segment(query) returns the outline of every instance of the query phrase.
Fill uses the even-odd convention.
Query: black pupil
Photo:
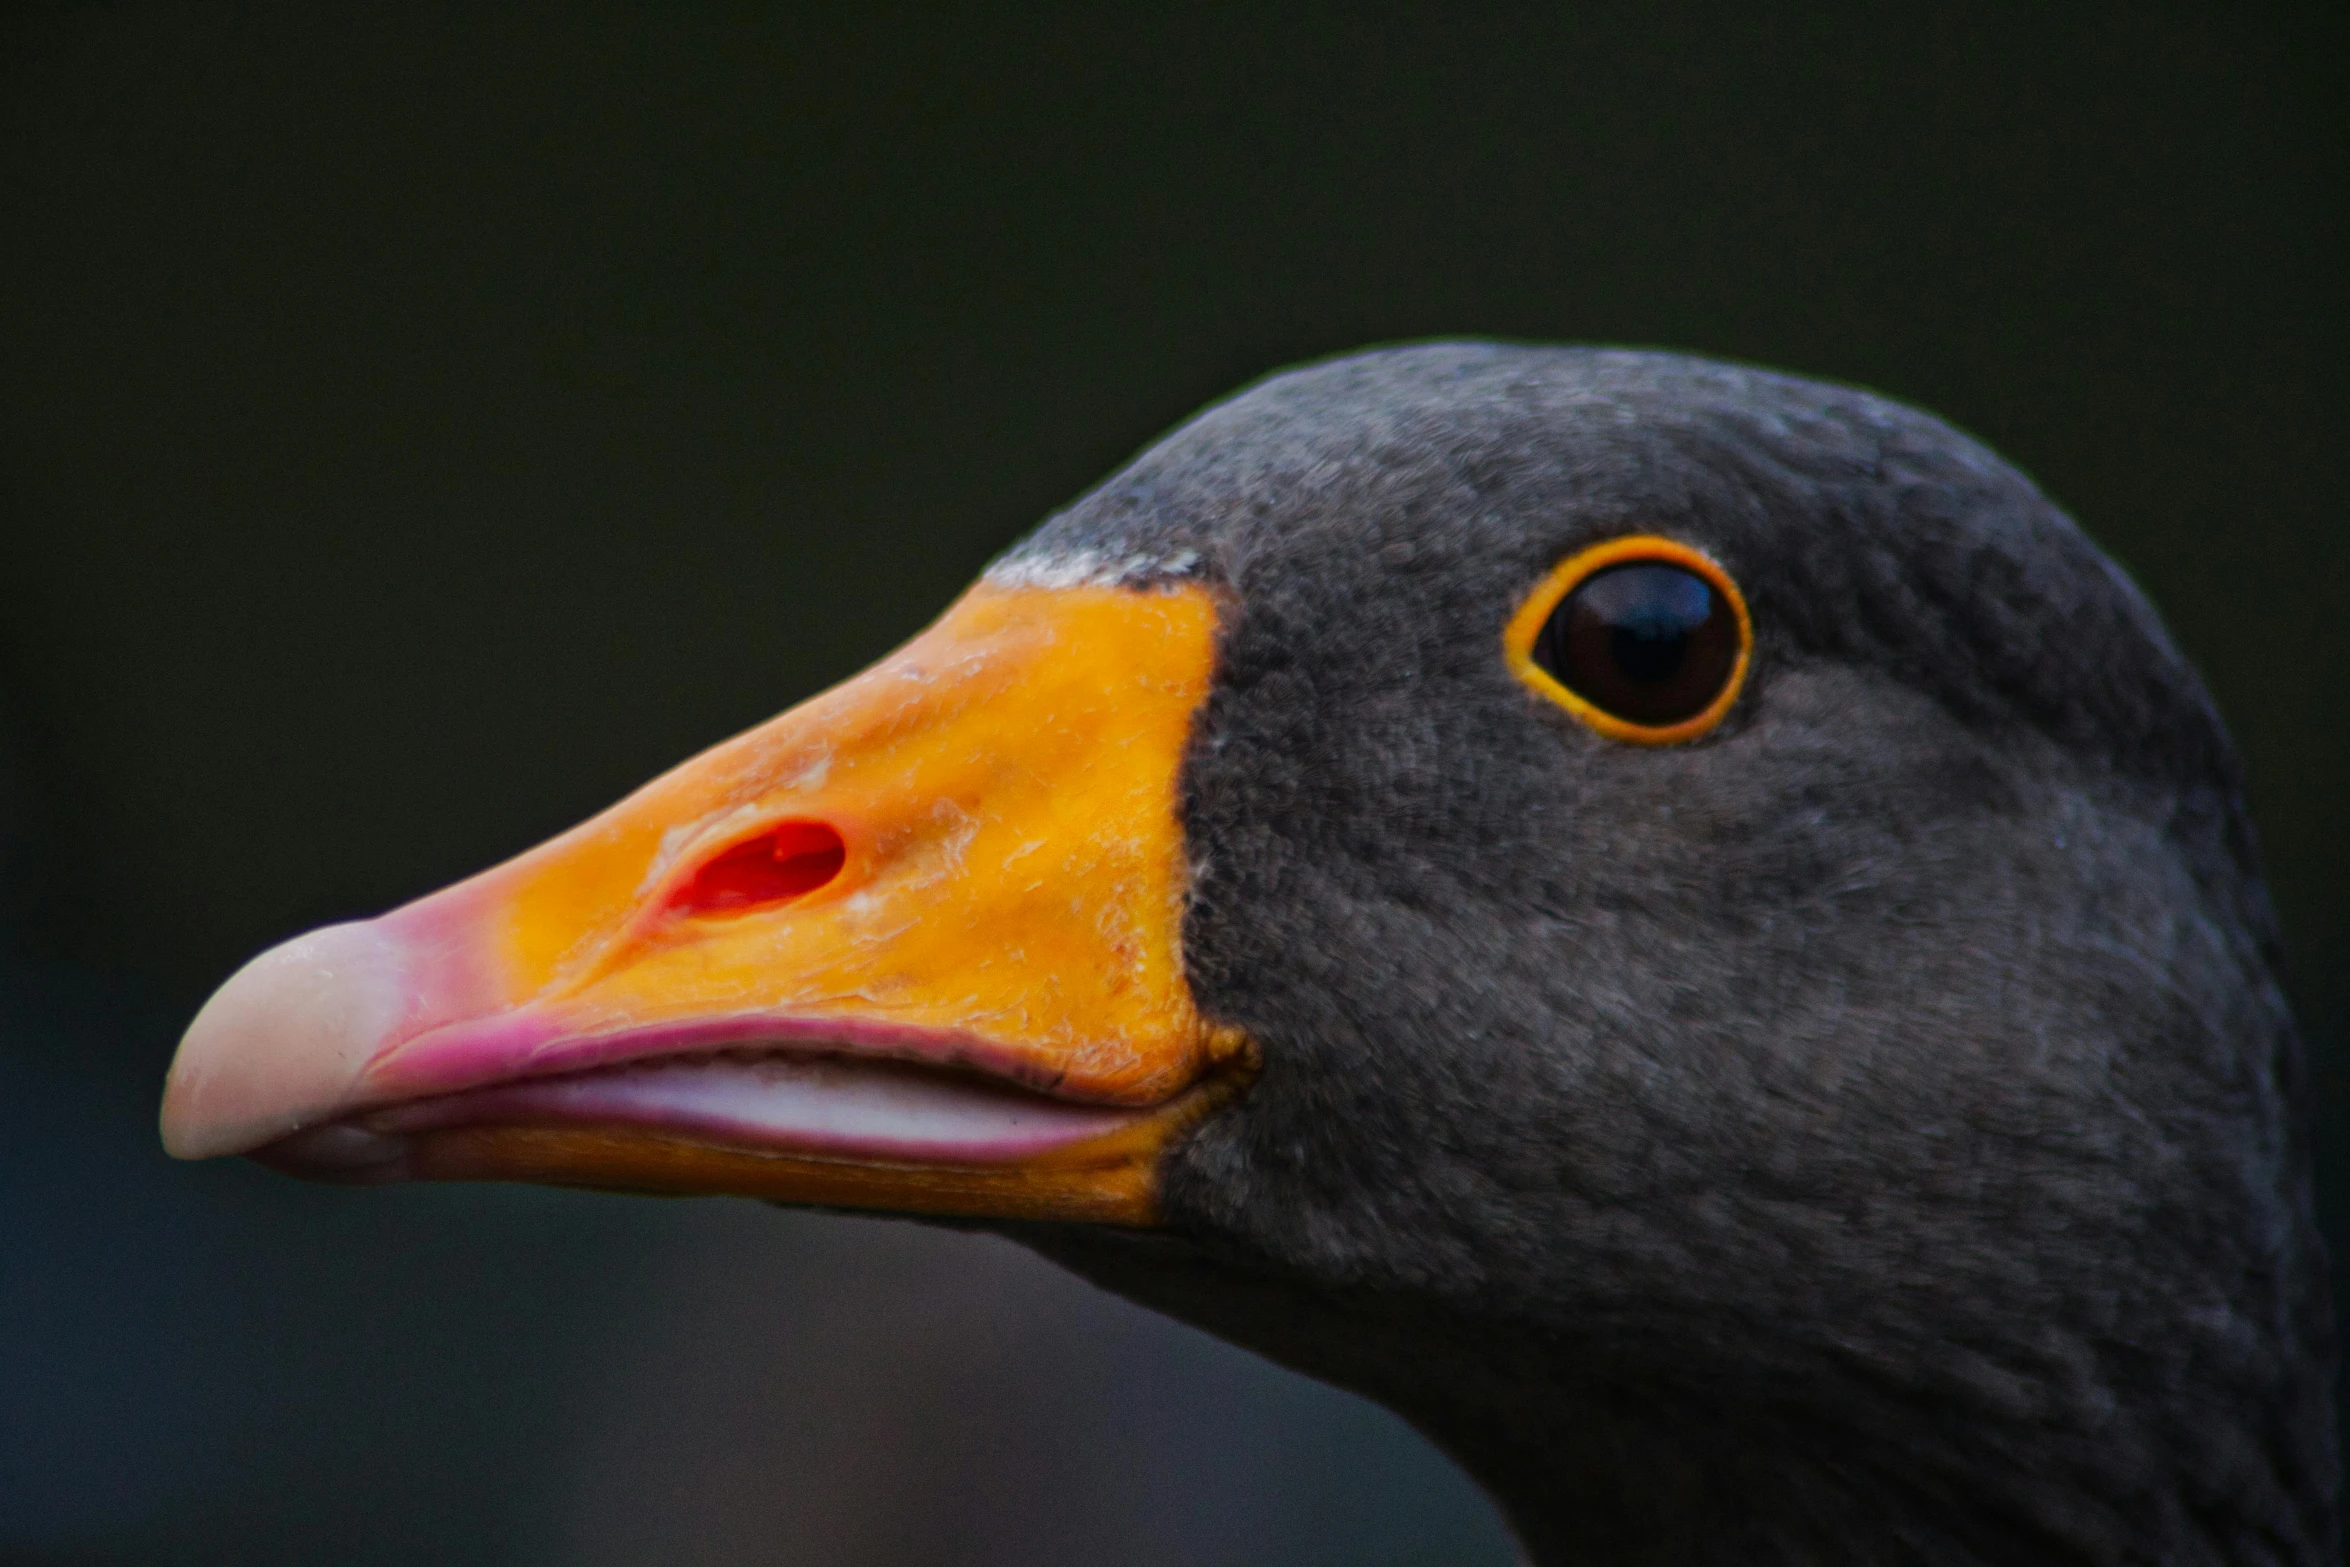
[[[1532,651],[1535,662],[1572,691],[1602,711],[1634,724],[1659,727],[1697,716],[1715,701],[1734,671],[1739,650],[1737,630],[1727,602],[1703,575],[1673,564],[1634,561],[1596,571],[1565,597],[1544,627]]]

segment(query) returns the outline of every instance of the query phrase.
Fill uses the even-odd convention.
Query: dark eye
[[[1730,707],[1743,674],[1751,636],[1743,603],[1728,576],[1704,555],[1668,539],[1643,536],[1599,544],[1561,564],[1522,608],[1505,639],[1520,676],[1610,738],[1651,744],[1689,740],[1711,728]]]
[[[1532,651],[1535,662],[1567,688],[1609,714],[1647,727],[1675,724],[1702,713],[1722,691],[1737,664],[1739,641],[1735,620],[1722,596],[1702,577],[1678,566],[1658,563],[1627,563],[1595,572],[1565,597],[1543,628]]]

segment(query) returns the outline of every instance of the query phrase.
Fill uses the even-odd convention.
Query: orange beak
[[[164,1144],[183,1159],[244,1152],[292,1172],[342,1180],[505,1179],[989,1216],[1151,1223],[1155,1164],[1172,1139],[1246,1082],[1251,1047],[1197,1014],[1181,966],[1185,863],[1176,792],[1183,751],[1212,672],[1215,603],[1201,587],[1002,586],[982,583],[925,633],[867,673],[683,765],[596,818],[507,864],[374,920],[319,930],[261,955],[226,983],[191,1024],[166,1084]]]

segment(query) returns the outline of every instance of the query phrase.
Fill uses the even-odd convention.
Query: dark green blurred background
[[[155,1085],[178,1025],[243,956],[306,925],[381,909],[520,849],[883,652],[931,616],[992,553],[1203,401],[1284,363],[1385,339],[1466,333],[1672,345],[1868,384],[1951,416],[2033,472],[2146,585],[2213,684],[2245,752],[2319,1074],[2328,1225],[2350,1237],[2350,835],[2341,822],[2350,752],[2344,29],[2339,15],[2060,17],[2053,8],[1699,7],[911,14],[779,7],[13,7],[0,27],[0,896],[0,1559],[33,1561],[1502,1562],[1483,1504],[1385,1415],[1083,1292],[1008,1248],[886,1224],[499,1189],[353,1194],[163,1160],[150,1133]]]

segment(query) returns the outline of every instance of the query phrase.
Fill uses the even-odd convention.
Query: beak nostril
[[[702,866],[677,894],[671,907],[685,914],[719,913],[791,901],[820,889],[838,876],[845,862],[845,844],[839,832],[825,823],[791,820],[725,850]]]

